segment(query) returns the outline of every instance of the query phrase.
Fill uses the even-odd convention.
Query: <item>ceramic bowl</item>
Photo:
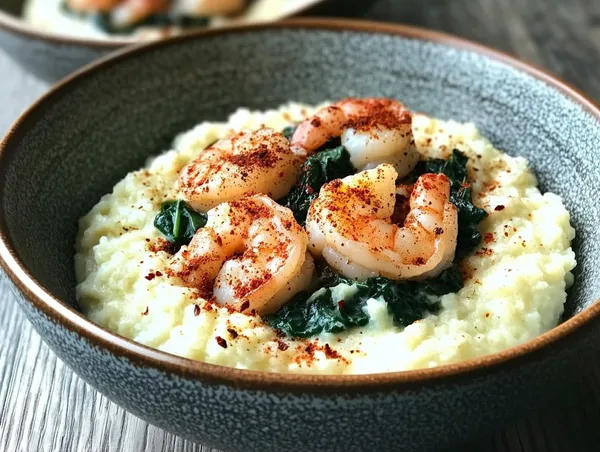
[[[599,206],[600,166],[596,165],[600,143],[600,111],[591,101],[551,76],[499,53],[446,35],[408,27],[352,21],[305,20],[222,31],[209,31],[158,42],[120,53],[85,69],[58,85],[20,118],[0,145],[0,262],[16,287],[19,303],[37,331],[62,360],[93,387],[135,415],[185,438],[229,451],[429,451],[456,444],[522,416],[545,401],[559,396],[575,370],[600,352],[600,276]],[[578,258],[576,282],[569,294],[563,322],[551,331],[524,344],[490,356],[453,365],[415,371],[355,376],[296,376],[237,370],[184,359],[136,344],[95,325],[78,312],[74,294],[73,248],[78,220],[127,173],[142,166],[147,158],[166,149],[174,136],[203,120],[223,120],[239,106],[265,110],[291,100],[313,103],[347,96],[389,96],[401,99],[413,109],[442,118],[472,121],[502,150],[527,157],[543,188],[562,195],[578,234],[574,245]]]
[[[90,62],[122,47],[143,42],[140,38],[127,37],[104,39],[70,37],[62,34],[50,33],[27,24],[21,17],[25,0],[0,0],[0,47],[26,70],[45,82],[54,82]],[[331,15],[347,17],[357,16],[364,13],[375,0],[293,0],[293,4],[273,14],[272,20],[279,20],[294,16],[319,15]]]

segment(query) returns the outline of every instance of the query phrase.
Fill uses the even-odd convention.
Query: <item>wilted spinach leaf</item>
[[[286,126],[282,131],[282,133],[288,141],[291,140],[292,137],[297,127],[298,126]]]
[[[460,274],[455,265],[441,272],[437,277],[421,281],[413,281],[400,283],[381,277],[370,278],[367,282],[373,290],[372,298],[381,297],[387,302],[388,310],[393,317],[394,324],[398,326],[407,326],[422,318],[429,312],[436,313],[439,309],[439,298],[445,294],[458,292],[464,285]]]
[[[414,181],[421,175],[427,173],[443,173],[451,180],[451,194],[450,199],[452,203],[456,205],[458,213],[458,233],[456,253],[456,259],[459,259],[469,254],[481,244],[481,234],[478,229],[478,225],[488,215],[485,211],[473,205],[471,191],[468,181],[466,165],[469,159],[463,153],[455,149],[448,160],[438,159],[433,159],[421,162],[409,177]]]
[[[369,316],[363,308],[368,300],[368,290],[365,286],[359,285],[358,290],[352,295],[341,300],[332,298],[332,288],[322,288],[313,293],[307,292],[302,292],[296,295],[291,301],[287,303],[276,313],[266,318],[267,322],[274,328],[282,331],[290,337],[312,337],[324,332],[337,333],[353,326],[365,326],[369,320]]]
[[[193,210],[182,200],[166,201],[161,206],[161,211],[155,218],[154,225],[169,241],[174,243],[179,246],[188,245],[197,230],[206,225],[207,219],[206,214],[198,213]]]
[[[448,293],[458,292],[463,286],[461,277],[456,267],[452,266],[436,277],[428,280],[415,282],[399,282],[381,277],[374,277],[359,283],[347,279],[335,273],[328,267],[321,268],[320,281],[329,287],[324,287],[313,293],[301,292],[277,312],[266,319],[271,326],[292,337],[310,337],[325,332],[337,333],[354,326],[365,326],[369,321],[369,316],[365,308],[368,299],[381,297],[387,304],[388,310],[397,326],[407,326],[422,318],[429,312],[436,312],[439,308],[439,297]],[[343,299],[334,299],[332,289],[340,284],[356,285],[356,291]]]
[[[303,165],[300,177],[296,184],[290,191],[287,196],[279,201],[280,204],[291,209],[297,221],[304,226],[308,210],[313,200],[317,198],[321,187],[327,182],[356,173],[356,169],[351,165],[349,153],[343,146],[339,146],[332,149],[323,150],[309,157]]]

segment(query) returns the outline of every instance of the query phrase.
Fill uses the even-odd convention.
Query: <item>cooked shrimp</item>
[[[194,16],[199,16],[203,17],[208,16],[226,16],[236,14],[245,8],[247,4],[247,0],[175,0],[174,11],[183,14]]]
[[[112,12],[111,18],[114,25],[118,27],[127,27],[143,20],[154,14],[167,11],[171,0],[125,0],[120,2],[119,5]]]
[[[67,0],[68,7],[75,11],[83,13],[104,12],[109,12],[120,3],[123,1],[121,0]]]
[[[286,195],[295,183],[300,171],[304,157],[295,153],[291,150],[288,142],[282,134],[271,129],[266,128],[255,131],[244,131],[230,138],[222,140],[203,151],[195,161],[184,167],[180,174],[179,187],[182,195],[194,209],[202,211],[207,210],[223,202],[234,200],[250,193],[265,193],[274,199],[278,199]]]
[[[309,250],[315,254],[321,254],[330,265],[348,277],[360,280],[377,275],[396,280],[425,278],[436,275],[453,262],[457,237],[457,209],[450,201],[450,181],[444,174],[423,174],[416,182],[410,196],[410,209],[403,225],[393,224],[391,220],[395,209],[397,173],[392,165],[385,164],[339,180],[335,180],[323,186],[318,197],[309,208],[306,226],[310,243]]]
[[[319,110],[313,117],[300,124],[291,139],[292,147],[302,149],[309,153],[315,151],[333,138],[340,137],[342,144],[350,154],[351,163],[358,171],[373,168],[382,163],[390,163],[394,166],[400,178],[406,176],[414,167],[419,159],[419,154],[414,145],[412,129],[412,115],[406,107],[396,100],[372,98],[366,99],[356,99],[350,98]]]
[[[304,289],[311,283],[314,267],[312,256],[307,251],[308,239],[306,233],[295,220],[291,211],[281,206],[265,195],[252,195],[239,200],[221,204],[208,212],[208,221],[205,227],[198,230],[188,246],[182,248],[174,258],[171,269],[174,275],[180,277],[186,286],[198,288],[203,296],[210,297],[210,287],[217,302],[222,305],[232,305],[242,312],[256,310],[260,315],[275,311],[295,294]]]

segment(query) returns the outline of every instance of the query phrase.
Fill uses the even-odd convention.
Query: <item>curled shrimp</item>
[[[286,195],[295,183],[300,171],[304,157],[292,151],[286,138],[280,133],[268,128],[253,131],[243,131],[230,138],[219,141],[202,152],[196,160],[182,169],[179,179],[179,190],[187,202],[196,210],[205,211],[223,202],[234,200],[251,193],[265,193],[274,199],[278,199]]]
[[[359,99],[349,98],[321,109],[312,117],[300,124],[293,135],[291,141],[292,147],[302,149],[308,153],[314,152],[333,138],[341,137],[341,142],[350,155],[351,162],[358,171],[373,168],[382,163],[392,163],[401,178],[405,176],[415,167],[419,159],[419,154],[414,144],[412,129],[412,116],[409,110],[401,103],[393,99],[375,98]]]
[[[307,234],[295,220],[291,211],[279,205],[265,195],[252,195],[239,200],[221,204],[208,212],[208,221],[205,227],[198,230],[189,245],[181,249],[174,257],[171,268],[174,275],[180,277],[186,286],[198,288],[203,296],[210,297],[210,290],[218,304],[235,306],[240,312],[256,310],[259,314],[267,314],[277,310],[280,306],[311,283],[314,267],[312,256],[307,251]]]
[[[120,2],[118,6],[114,8],[111,14],[111,19],[114,25],[118,27],[126,27],[140,22],[154,14],[165,12],[169,9],[170,0],[125,0]]]
[[[247,0],[175,0],[174,5],[174,11],[191,16],[226,16],[235,14],[244,9],[247,5]]]
[[[395,181],[398,174],[391,165],[386,164],[339,180],[335,180],[323,186],[318,197],[309,208],[306,226],[309,238],[311,252],[321,255],[333,267],[348,277],[360,280],[373,276],[382,276],[396,280],[425,278],[434,276],[450,265],[454,258],[457,236],[457,209],[450,201],[450,181],[444,174],[423,174],[416,182],[410,196],[410,208],[403,225],[394,224],[392,220],[395,208],[396,192]],[[407,189],[403,187],[401,193]]]
[[[75,11],[83,13],[104,12],[108,12],[110,11],[122,2],[122,0],[67,0],[67,4],[69,8]]]

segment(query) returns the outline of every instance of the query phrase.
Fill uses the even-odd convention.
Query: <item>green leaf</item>
[[[393,318],[394,324],[401,327],[409,325],[423,318],[428,313],[435,313],[440,309],[439,298],[445,294],[458,292],[463,286],[462,278],[456,266],[452,266],[441,273],[436,277],[421,281],[415,281],[399,283],[380,277],[369,280],[375,287],[372,297],[381,297],[387,302],[388,310]]]
[[[313,293],[301,292],[277,312],[265,319],[271,326],[282,331],[290,337],[313,337],[323,332],[337,333],[352,327],[366,325],[370,320],[366,307],[368,299],[382,298],[386,303],[396,326],[405,327],[422,318],[430,312],[437,312],[439,308],[439,299],[442,295],[459,291],[464,286],[460,274],[455,266],[450,267],[434,278],[422,281],[410,282],[399,282],[381,277],[374,277],[358,283],[350,280],[332,271],[330,267],[326,266],[319,269],[321,283],[331,286],[321,288]],[[339,292],[334,289],[344,284],[354,286],[354,292],[342,299],[333,299],[333,294]]]
[[[282,134],[285,136],[288,141],[290,141],[297,127],[298,126],[287,126],[282,130]]]
[[[296,295],[291,301],[286,304],[276,313],[266,318],[267,322],[274,328],[282,331],[290,337],[313,337],[323,332],[338,333],[350,327],[367,325],[369,318],[365,308],[368,295],[361,286],[356,293],[342,299],[334,299],[332,288],[323,288],[313,293],[307,292],[302,292]]]
[[[309,208],[313,200],[318,197],[319,191],[324,184],[333,180],[345,177],[356,173],[356,169],[352,165],[350,161],[350,155],[343,146],[339,146],[332,149],[323,150],[309,157],[304,164],[298,181],[285,198],[278,200],[280,204],[291,209],[295,217],[299,224],[304,225]]]
[[[205,226],[207,221],[207,215],[193,211],[183,200],[178,200],[174,201],[167,201],[162,204],[160,213],[155,217],[154,226],[171,242],[179,246],[190,244],[189,243],[198,229]]]

